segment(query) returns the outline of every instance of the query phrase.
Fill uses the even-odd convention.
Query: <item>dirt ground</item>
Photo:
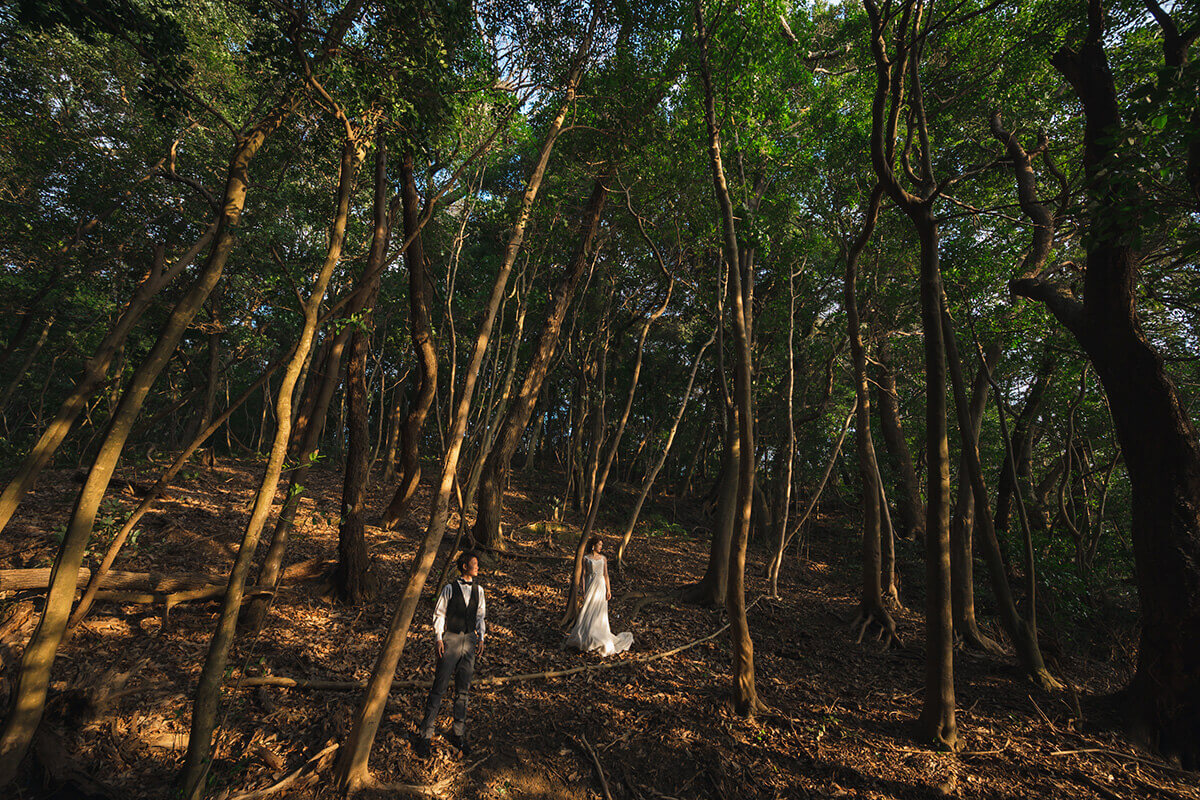
[[[708,637],[726,624],[724,611],[687,606],[674,598],[676,588],[700,578],[707,560],[706,520],[688,504],[668,498],[646,509],[621,574],[613,574],[612,630],[634,632],[632,651],[606,660],[559,649],[565,633],[558,625],[577,532],[513,534],[509,555],[484,557],[480,574],[487,591],[489,644],[477,667],[468,725],[475,752],[465,760],[441,737],[429,762],[416,760],[411,742],[425,697],[423,688],[394,688],[372,755],[373,773],[394,788],[367,793],[383,798],[417,794],[450,798],[892,798],[1129,797],[1200,798],[1194,773],[1180,772],[1123,742],[1106,696],[1128,677],[1128,630],[1085,652],[1062,648],[1050,665],[1071,690],[1048,696],[1020,678],[1014,662],[958,650],[955,667],[961,754],[937,752],[913,738],[924,690],[919,546],[900,542],[903,609],[897,615],[904,647],[884,649],[875,640],[854,641],[858,548],[851,519],[822,515],[787,559],[778,600],[766,596],[766,543],[750,548],[747,582],[758,692],[767,709],[753,719],[738,718],[726,706],[730,654],[727,632],[665,658],[646,658]],[[216,618],[217,602],[179,604],[164,618],[162,606],[101,602],[59,652],[46,718],[18,798],[112,797],[127,800],[169,797],[184,754],[192,693]],[[360,692],[237,685],[242,676],[280,676],[302,680],[363,681],[369,674],[429,510],[427,487],[397,531],[367,528],[380,590],[375,602],[357,608],[338,605],[320,579],[288,584],[274,602],[268,624],[258,637],[238,639],[228,680],[208,796],[229,799],[277,783],[345,734]],[[229,566],[262,466],[255,461],[222,460],[215,468],[189,467],[169,499],[148,516],[115,569],[169,574],[208,572],[217,580]],[[49,472],[0,543],[0,568],[48,566],[78,488],[72,471]],[[336,470],[317,470],[306,490],[287,563],[335,556],[341,487]],[[33,629],[41,600],[33,593],[10,593],[0,604],[5,704],[21,647]],[[556,476],[515,475],[506,530],[547,518],[561,483]],[[137,500],[135,485],[152,481],[161,467],[146,462],[120,470],[115,497],[105,503],[89,565]],[[396,675],[398,682],[432,678],[431,603],[420,608]],[[308,774],[272,797],[333,798],[327,770]],[[128,672],[123,687],[99,713],[82,700],[93,687]],[[488,684],[485,679],[580,667],[591,668],[568,676]],[[607,497],[615,529],[630,501],[625,487]],[[376,484],[371,493],[376,521],[389,490]],[[457,521],[453,519],[442,557],[446,559]],[[986,619],[986,587],[980,588],[981,619]],[[450,725],[446,701],[440,726]]]

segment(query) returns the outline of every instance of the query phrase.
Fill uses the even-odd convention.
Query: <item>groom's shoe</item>
[[[422,759],[426,759],[430,757],[432,753],[431,742],[429,738],[423,737],[419,737],[416,742],[414,747],[416,755]]]
[[[470,757],[472,750],[471,746],[465,735],[461,735],[451,733],[449,739],[452,744],[459,750],[463,757]]]

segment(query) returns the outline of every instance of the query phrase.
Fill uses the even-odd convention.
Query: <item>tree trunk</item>
[[[420,441],[426,418],[437,394],[438,378],[438,361],[429,312],[428,283],[422,237],[416,234],[420,204],[415,182],[412,153],[406,153],[400,165],[404,225],[406,238],[412,239],[404,257],[409,273],[410,330],[420,370],[417,398],[411,405],[401,431],[400,482],[384,514],[384,529],[394,529],[415,493],[420,480]]]
[[[47,319],[37,340],[30,349],[25,358],[12,375],[11,379],[0,397],[0,416],[6,415],[8,403],[18,387],[23,381],[33,363],[48,339],[51,330],[56,320],[52,313]]]
[[[672,294],[674,281],[670,278],[664,302],[648,316],[639,334],[630,384],[622,414],[610,441],[605,461],[597,480],[589,512],[578,541],[565,613],[559,624],[565,626],[574,620],[582,579],[583,559],[588,541],[593,531],[609,475],[631,412],[639,381],[646,339],[651,326],[665,312]]]
[[[303,309],[304,323],[297,347],[284,371],[276,401],[276,429],[268,461],[234,563],[215,629],[198,682],[194,699],[189,739],[181,779],[185,798],[199,800],[203,796],[206,776],[211,762],[211,737],[217,725],[220,689],[235,633],[247,578],[262,530],[269,516],[288,451],[294,389],[316,333],[320,307],[334,270],[340,260],[357,169],[365,153],[354,139],[347,138],[342,147],[336,205],[326,258],[314,282],[311,294]]]
[[[863,343],[856,294],[858,262],[872,235],[883,199],[884,190],[882,184],[877,182],[870,195],[865,212],[863,227],[855,241],[845,252],[844,295],[850,353],[855,385],[856,405],[856,448],[862,499],[862,583],[858,617],[855,623],[859,642],[870,626],[879,625],[888,645],[897,638],[895,622],[883,602],[881,574],[882,568],[882,528],[881,489],[871,428],[870,395],[866,369],[867,358]]]
[[[594,18],[588,34],[575,59],[567,82],[566,99],[551,123],[534,169],[527,183],[519,210],[474,343],[461,395],[455,408],[437,490],[433,498],[428,529],[413,560],[402,597],[393,615],[361,704],[354,717],[351,730],[340,751],[335,773],[338,786],[342,791],[355,791],[369,781],[368,765],[370,750],[383,715],[388,694],[419,599],[443,538],[448,517],[450,496],[453,488],[478,374],[509,276],[523,240],[525,229],[554,145],[567,114],[574,102],[575,93],[591,43]]]
[[[898,471],[900,486],[895,498],[899,515],[899,532],[904,539],[914,535],[919,539],[924,538],[925,522],[925,508],[921,498],[919,482],[905,435],[902,429],[898,404],[898,393],[894,375],[888,358],[889,350],[885,340],[878,349],[877,392],[881,430],[887,454]]]
[[[987,375],[998,359],[1000,352],[999,344],[991,344],[985,356],[985,363],[980,365],[973,382],[968,410],[970,426],[960,431],[961,449],[958,477],[958,492],[951,520],[951,559],[952,605],[955,632],[972,648],[993,654],[1003,653],[1001,647],[979,630],[975,614],[974,595],[974,555],[972,541],[977,523],[974,515],[990,513],[986,507],[980,508],[976,505],[969,465],[970,451],[978,452],[978,445],[988,393]],[[951,344],[949,331],[944,331],[947,341],[947,351],[951,358],[949,369],[956,386],[965,380],[957,348]],[[955,389],[956,403],[959,395]]]
[[[231,160],[213,248],[193,284],[176,305],[149,354],[135,372],[112,417],[98,453],[78,497],[54,565],[54,574],[40,622],[26,647],[18,680],[13,694],[14,702],[0,735],[0,787],[12,782],[43,714],[49,675],[67,620],[75,590],[75,578],[92,533],[97,512],[126,441],[153,382],[166,365],[188,325],[218,281],[232,249],[234,230],[239,220],[249,182],[248,167],[264,141],[294,107],[291,100],[277,108],[238,142]]]
[[[737,507],[737,472],[740,461],[740,440],[737,435],[737,408],[728,408],[722,440],[722,460],[717,479],[717,500],[714,514],[709,556],[705,573],[697,584],[689,587],[685,595],[689,601],[710,607],[721,607],[725,605],[728,588],[731,543],[733,538]]]
[[[363,306],[366,315],[360,326],[356,326],[352,337],[346,383],[350,419],[349,442],[343,490],[338,548],[339,558],[334,574],[334,583],[339,596],[345,602],[358,605],[374,597],[377,584],[370,574],[363,517],[369,471],[369,401],[366,371],[369,346],[374,320],[373,311],[380,288],[382,269],[389,242],[389,212],[387,198],[386,148],[384,136],[376,136],[373,236],[364,273],[368,278]]]
[[[1029,579],[1029,616],[1025,621],[1020,618],[1009,586],[991,516],[975,437],[963,433],[965,464],[976,507],[975,532],[983,534],[979,538],[989,570],[1002,625],[1015,647],[1019,661],[1030,678],[1047,690],[1056,690],[1063,687],[1046,671],[1037,641],[1034,588],[1034,571],[1031,542],[1027,541],[1027,575]],[[971,410],[968,405],[954,327],[945,305],[941,309],[943,334],[948,358],[951,365],[951,378],[960,430],[967,431],[972,427]],[[987,356],[981,362],[985,379],[991,376]]]
[[[477,514],[473,535],[477,543],[489,547],[494,547],[499,540],[502,504],[511,468],[511,461],[531,416],[554,357],[563,322],[572,299],[589,264],[593,243],[602,218],[607,192],[608,169],[604,169],[595,180],[580,222],[574,253],[555,289],[533,354],[521,385],[500,425],[495,443],[487,457],[481,478]]]
[[[381,479],[386,486],[396,479],[396,463],[401,426],[404,416],[404,393],[403,388],[404,380],[403,376],[396,384],[393,392],[384,457],[384,472]]]
[[[619,572],[623,566],[623,558],[630,541],[644,503],[656,478],[663,466],[669,454],[681,421],[691,397],[694,380],[706,350],[715,340],[716,330],[702,346],[694,359],[688,382],[677,413],[668,434],[667,439],[661,454],[645,476],[642,486],[627,523],[618,549],[616,563]]]
[[[1104,12],[1099,0],[1088,0],[1088,33],[1077,51],[1064,46],[1051,59],[1081,101],[1085,117],[1083,164],[1088,186],[1089,229],[1082,304],[1066,290],[1037,279],[1013,281],[1013,292],[1041,300],[1076,337],[1096,370],[1108,398],[1115,427],[1130,479],[1132,498],[1132,537],[1142,621],[1136,673],[1129,687],[1131,724],[1136,737],[1189,768],[1200,766],[1200,450],[1196,430],[1160,355],[1145,337],[1136,309],[1138,257],[1128,243],[1139,239],[1137,211],[1145,201],[1138,195],[1137,179],[1123,173],[1116,150],[1123,145],[1118,94],[1104,47]]]
[[[708,59],[708,40],[713,31],[705,29],[701,0],[696,0],[694,8],[700,40],[700,76],[704,92],[704,105],[712,179],[723,222],[723,247],[731,278],[736,357],[734,389],[739,447],[736,520],[730,550],[729,585],[725,600],[730,620],[731,647],[733,651],[731,674],[734,711],[740,715],[752,716],[759,707],[755,684],[753,645],[747,620],[744,587],[746,554],[751,524],[756,461],[754,439],[752,359],[753,323],[753,252],[743,252],[738,244],[734,211],[724,172],[715,108],[715,95]]]
[[[928,498],[926,513],[926,635],[925,694],[918,727],[923,736],[952,750],[957,749],[953,671],[953,640],[950,586],[949,518],[950,486],[946,410],[946,362],[941,320],[941,284],[938,224],[931,208],[937,197],[932,169],[932,157],[919,75],[919,52],[908,41],[919,27],[920,9],[916,3],[907,2],[886,21],[875,0],[863,0],[871,25],[871,48],[877,72],[872,107],[871,158],[876,175],[895,204],[909,217],[920,242],[920,295],[925,367],[926,420],[926,456],[928,471]],[[921,196],[912,195],[900,184],[893,169],[896,135],[906,81],[910,71],[908,109],[917,131]],[[887,54],[887,26],[894,21],[898,55],[893,59]]]
[[[1010,523],[1014,494],[1020,490],[1020,481],[1029,479],[1033,440],[1037,427],[1037,418],[1043,400],[1053,378],[1058,359],[1049,353],[1040,362],[1031,387],[1013,428],[1011,443],[1011,450],[1015,458],[1015,470],[1010,465],[1010,460],[1007,456],[1003,459],[998,486],[994,523],[998,536],[1005,539]]]
[[[499,339],[508,338],[510,343],[499,397],[489,418],[485,421],[481,444],[469,477],[464,502],[465,509],[469,510],[475,506],[481,478],[501,428],[513,401],[512,390],[528,306],[530,292],[527,285],[520,298],[515,325],[515,329],[511,335]],[[518,434],[518,442],[524,431],[524,424]],[[497,347],[497,363],[500,359],[500,349]],[[493,546],[502,546],[498,539]],[[524,421],[527,425],[529,415],[527,414]],[[508,456],[510,463],[512,454]]]

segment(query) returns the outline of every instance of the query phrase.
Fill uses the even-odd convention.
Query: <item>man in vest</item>
[[[485,605],[483,589],[474,581],[479,571],[478,557],[474,552],[464,551],[455,562],[462,576],[443,588],[436,603],[433,622],[437,660],[436,675],[427,700],[424,718],[415,749],[418,757],[427,758],[431,753],[431,741],[441,701],[452,677],[455,681],[455,696],[453,708],[453,726],[450,740],[464,756],[469,756],[471,749],[465,735],[465,724],[469,687],[472,679],[475,659],[483,653],[485,633]]]

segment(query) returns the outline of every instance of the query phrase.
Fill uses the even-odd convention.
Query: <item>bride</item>
[[[633,639],[632,632],[624,632],[615,635],[611,632],[608,615],[608,600],[612,598],[606,560],[601,554],[603,542],[600,536],[594,536],[588,541],[584,563],[585,586],[582,607],[574,627],[567,638],[566,646],[586,652],[598,650],[603,657],[623,652],[631,646]]]

